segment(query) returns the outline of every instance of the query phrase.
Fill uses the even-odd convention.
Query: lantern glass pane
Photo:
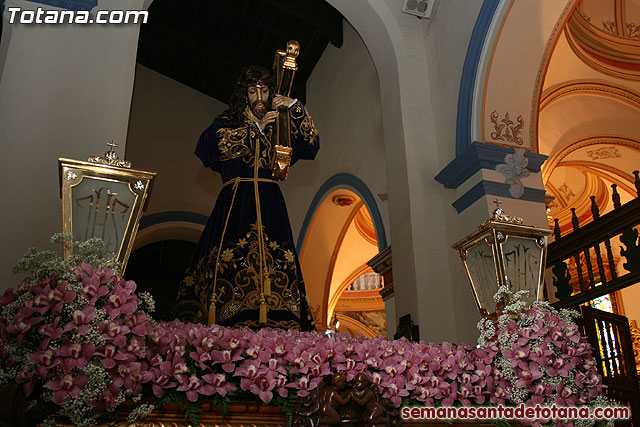
[[[497,278],[493,251],[493,247],[484,241],[481,241],[467,251],[466,265],[479,305],[490,313],[495,311],[495,303],[492,296],[496,293],[498,287],[497,282]]]
[[[528,238],[516,236],[508,236],[506,241],[501,244],[502,253],[504,262],[505,272],[511,289],[514,293],[523,290],[528,290],[529,294],[521,299],[530,303],[537,301],[540,276],[541,272],[540,265],[543,253],[541,248],[536,242],[536,238]]]
[[[136,196],[130,189],[128,183],[85,176],[80,183],[72,188],[72,224],[74,240],[83,241],[96,237],[102,239],[104,243],[105,253],[118,254],[129,221]]]

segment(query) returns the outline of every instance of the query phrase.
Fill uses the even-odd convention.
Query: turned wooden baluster
[[[559,219],[554,219],[554,241],[559,241],[561,238],[561,230],[559,224]]]
[[[638,197],[640,197],[640,171],[638,170],[634,170],[633,173],[635,177],[635,179],[634,183]]]
[[[574,256],[575,263],[576,261],[577,272],[580,288],[582,292],[586,291],[588,288],[583,279],[581,262],[579,253],[576,253]],[[574,232],[579,230],[579,221],[577,217],[575,212],[575,208],[571,208],[572,216],[571,220],[572,222]]]
[[[615,263],[611,247],[610,239],[608,238],[604,240],[607,253],[609,267],[610,269],[611,281],[617,278],[616,268],[615,267]],[[620,205],[620,197],[617,191],[617,185],[612,183],[612,200],[616,210]]]
[[[612,200],[614,205],[614,209],[617,209],[621,207],[621,203],[620,196],[617,190],[617,185],[615,184],[611,184],[612,190]]]
[[[593,246],[596,256],[599,274],[601,283],[604,284],[607,282],[606,275],[605,273],[599,243]],[[596,196],[590,196],[591,202],[591,209],[593,220],[595,221],[600,218],[599,208],[595,201]]]

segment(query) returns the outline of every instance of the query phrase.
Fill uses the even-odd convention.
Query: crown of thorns
[[[259,79],[257,80],[250,78],[247,79],[243,78],[238,79],[237,84],[237,85],[246,87],[251,86],[265,86],[269,87],[273,84],[274,80],[272,76],[268,78],[264,79]]]

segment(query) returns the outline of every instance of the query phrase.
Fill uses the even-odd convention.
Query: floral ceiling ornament
[[[527,168],[529,161],[525,156],[525,149],[521,148],[517,148],[512,154],[507,154],[505,157],[505,163],[496,165],[495,170],[505,177],[505,183],[510,184],[509,191],[510,195],[515,198],[521,198],[524,192],[524,186],[521,181],[522,178],[529,176],[530,172]]]
[[[614,22],[610,20],[606,21],[602,22],[603,31],[604,31],[612,35],[617,35],[618,31],[617,30],[617,24]]]
[[[510,119],[508,111],[504,118],[499,121],[499,114],[494,110],[490,115],[490,119],[494,126],[495,131],[491,133],[491,138],[495,140],[500,140],[521,145],[523,144],[523,140],[519,135],[524,125],[524,121],[521,114],[516,118],[517,124]]]
[[[593,150],[589,150],[586,155],[592,159],[592,160],[618,158],[622,157],[617,147],[613,146],[603,147]]]
[[[627,30],[628,38],[635,39],[640,39],[640,25],[638,25],[634,23],[627,23],[626,28],[627,26]]]

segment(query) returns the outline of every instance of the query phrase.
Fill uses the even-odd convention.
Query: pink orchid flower
[[[102,285],[101,281],[99,276],[92,273],[91,275],[81,275],[80,277],[82,280],[82,288],[81,293],[84,298],[88,301],[89,305],[94,306],[99,298],[104,296],[109,293],[109,289],[106,285]]]
[[[382,396],[389,399],[393,402],[396,407],[400,406],[402,401],[402,397],[409,395],[409,392],[404,388],[405,382],[405,378],[401,376],[397,376],[393,378],[389,378],[389,380],[382,383],[383,389]]]
[[[241,355],[243,349],[236,349],[235,351],[229,350],[214,351],[211,353],[212,365],[222,364],[222,368],[225,372],[230,373],[236,369],[235,362],[243,360],[243,358]],[[258,364],[261,362],[259,359]]]
[[[70,343],[66,343],[57,351],[57,355],[62,358],[62,366],[66,372],[69,372],[76,367],[81,370],[85,368],[88,363],[88,360],[95,354],[95,346],[92,344]]]
[[[106,307],[107,313],[111,318],[114,318],[121,314],[130,315],[136,310],[138,305],[137,298],[130,289],[119,284],[117,284],[107,298],[109,303]]]
[[[303,375],[293,382],[288,384],[287,387],[297,389],[297,395],[301,397],[307,396],[311,390],[315,389],[322,380],[320,377],[312,378]]]
[[[238,390],[234,384],[228,382],[225,374],[219,373],[214,374],[207,374],[202,377],[207,383],[212,385],[215,389],[214,393],[216,393],[224,397],[230,392]]]
[[[139,336],[145,336],[148,332],[147,328],[151,325],[147,322],[148,318],[144,312],[138,312],[130,315],[124,315],[124,324],[128,326],[133,333]]]
[[[45,378],[49,371],[57,366],[61,363],[61,359],[54,357],[57,355],[53,349],[45,349],[38,352],[34,354],[28,355],[29,359],[37,364],[36,370],[35,370],[39,377]]]
[[[76,398],[80,397],[81,389],[87,384],[88,378],[86,375],[81,374],[73,376],[74,375],[68,373],[55,380],[48,381],[44,386],[46,388],[54,391],[53,398],[55,403],[60,405],[66,401],[70,397]]]
[[[67,323],[64,328],[65,332],[75,329],[77,333],[84,336],[88,333],[89,329],[89,322],[94,318],[95,314],[95,309],[93,305],[88,305],[79,310],[75,310],[72,314],[72,321]]]
[[[58,327],[58,324],[61,318],[56,317],[54,321],[51,325],[43,325],[38,328],[38,332],[44,337],[40,343],[40,349],[44,349],[48,347],[51,340],[56,340],[61,337],[63,333],[63,329]]]
[[[101,364],[107,369],[111,369],[115,367],[117,363],[127,360],[127,355],[123,353],[119,352],[117,347],[111,344],[107,344],[99,347],[95,354],[100,357]]]

